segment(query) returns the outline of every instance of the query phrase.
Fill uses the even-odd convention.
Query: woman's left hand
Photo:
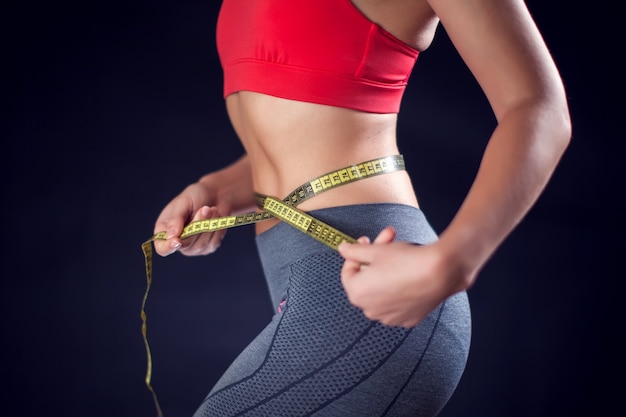
[[[448,261],[436,243],[424,246],[394,240],[396,235],[394,228],[388,227],[383,230],[371,244],[367,237],[361,237],[356,244],[342,243],[338,251],[346,260],[342,268],[341,277],[344,288],[351,303],[360,308],[368,319],[379,321],[387,325],[410,327],[415,326],[430,312],[449,296],[464,289],[463,278]]]

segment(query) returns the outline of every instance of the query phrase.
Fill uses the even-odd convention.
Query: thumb
[[[166,231],[166,240],[155,240],[154,243],[155,251],[162,256],[167,256],[177,251],[182,245],[181,239],[179,237],[182,232],[184,226],[183,222],[178,219],[170,219],[170,220],[156,225],[155,230],[155,234],[162,230]]]

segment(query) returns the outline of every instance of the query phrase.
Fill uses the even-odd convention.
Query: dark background
[[[4,7],[2,19],[3,65],[2,157],[2,282],[0,306],[3,358],[0,393],[2,416],[155,416],[152,400],[144,384],[145,354],[140,329],[140,305],[146,283],[140,244],[151,235],[154,221],[164,204],[190,182],[238,157],[242,151],[228,123],[221,98],[221,73],[214,44],[214,28],[219,1],[30,2]],[[624,109],[619,57],[623,42],[614,10],[593,10],[588,3],[532,0],[528,3],[561,70],[568,91],[574,127],[573,141],[540,201],[490,261],[469,293],[474,315],[472,350],[464,377],[442,416],[610,416],[624,392],[623,330],[620,281],[626,278],[617,257],[623,256],[624,178],[621,167],[625,135],[616,127]],[[264,325],[271,312],[253,240],[253,227],[230,230],[221,249],[214,256],[197,258],[178,256],[155,259],[155,281],[148,302],[149,333],[154,361],[153,383],[167,417],[190,416],[230,361]],[[433,46],[419,57],[399,120],[399,140],[423,208],[437,232],[445,228],[467,191],[494,121],[484,97],[440,29]]]

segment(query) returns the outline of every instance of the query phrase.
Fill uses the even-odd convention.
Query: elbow
[[[572,138],[572,121],[568,105],[564,91],[561,89],[550,93],[542,94],[530,101],[529,106],[531,119],[534,119],[534,135],[538,140],[546,155],[553,159],[559,160],[569,146]]]
[[[550,86],[546,88],[541,96],[545,105],[544,109],[549,116],[548,122],[550,123],[552,132],[551,133],[552,140],[556,151],[559,157],[564,153],[569,146],[572,136],[572,122],[565,88],[561,80],[558,82],[553,82]]]
[[[552,130],[553,128],[552,136],[556,152],[561,156],[569,146],[572,138],[572,121],[567,102],[564,100],[553,106],[551,121],[552,119]]]

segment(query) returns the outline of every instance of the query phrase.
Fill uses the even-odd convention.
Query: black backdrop
[[[1,312],[3,359],[0,394],[2,415],[31,416],[155,416],[150,396],[143,383],[146,362],[138,312],[146,281],[140,244],[151,234],[154,220],[165,202],[202,174],[230,162],[243,152],[226,119],[221,93],[221,74],[214,45],[214,25],[220,1],[30,2],[3,8],[2,204],[3,215]],[[623,250],[624,177],[620,166],[625,134],[617,130],[618,110],[624,106],[618,59],[610,55],[619,46],[614,12],[590,9],[588,3],[528,1],[562,72],[568,91],[574,126],[574,139],[551,182],[535,207],[488,264],[470,293],[474,318],[473,343],[467,369],[457,391],[442,416],[538,416],[607,415],[622,395],[624,366],[621,353],[624,335],[619,282],[625,277],[617,262]],[[172,257],[155,259],[155,283],[148,303],[149,331],[155,366],[153,380],[166,416],[190,416],[229,362],[262,327],[271,313],[250,227],[231,230],[217,255],[199,258]],[[433,46],[419,57],[399,120],[399,139],[423,207],[437,232],[443,230],[466,193],[494,120],[480,91],[440,29]]]

